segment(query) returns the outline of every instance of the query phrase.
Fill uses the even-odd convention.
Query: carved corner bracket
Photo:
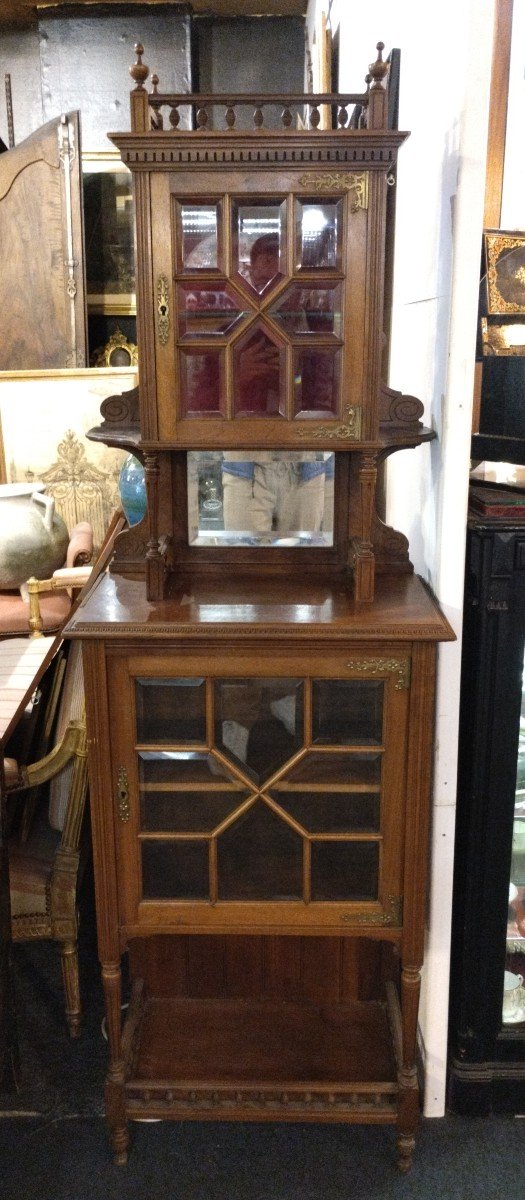
[[[424,411],[424,404],[415,397],[398,391],[389,387],[381,381],[379,393],[379,419],[381,431],[390,432],[400,431],[415,434],[423,430],[421,419]]]

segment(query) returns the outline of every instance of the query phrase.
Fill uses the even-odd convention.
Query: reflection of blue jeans
[[[331,459],[326,462],[322,460],[306,461],[295,463],[286,463],[282,460],[276,460],[270,463],[262,464],[249,460],[244,461],[230,460],[225,460],[222,465],[223,472],[253,481],[256,466],[262,465],[277,466],[287,466],[290,472],[297,476],[297,482],[306,482],[319,475],[327,473],[331,465]],[[333,467],[331,473],[333,474]]]
[[[236,461],[223,463],[223,497],[225,529],[268,533],[274,528],[282,532],[319,532],[323,524],[325,501],[325,465],[323,461],[304,462],[293,465],[286,461],[275,461],[266,463]]]

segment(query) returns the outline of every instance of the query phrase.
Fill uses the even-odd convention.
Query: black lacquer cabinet
[[[450,1014],[449,1106],[454,1112],[484,1116],[492,1112],[525,1112],[525,904],[525,702],[523,671],[525,636],[525,520],[521,523],[486,517],[468,520],[462,669]]]

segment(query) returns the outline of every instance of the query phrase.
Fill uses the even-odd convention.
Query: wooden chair
[[[52,939],[58,942],[60,948],[67,1020],[71,1036],[77,1036],[80,1030],[81,1011],[77,947],[78,929],[77,891],[88,850],[87,840],[82,838],[88,781],[81,647],[76,642],[70,646],[64,678],[54,746],[50,753],[31,765],[21,765],[9,758],[4,759],[5,783],[7,801],[16,792],[49,783],[49,801],[37,809],[25,839],[10,837],[8,845],[11,915],[11,934],[13,942]]]
[[[61,583],[39,580],[41,630],[47,634],[53,634],[59,631],[69,615],[72,604],[72,596],[66,581],[62,579]],[[26,636],[31,631],[28,625],[29,599],[26,589],[27,585],[23,585],[20,590],[8,591],[0,591],[0,638]],[[72,569],[76,571],[90,563],[93,552],[93,533],[91,525],[87,522],[80,522],[71,531],[66,560],[63,568],[68,578]],[[82,586],[81,578],[77,576],[79,582],[76,586]]]
[[[37,761],[25,766],[10,757],[4,757],[5,792],[7,800],[24,791],[49,785],[48,801],[33,814],[29,803],[30,818],[8,842],[11,918],[12,942],[52,939],[59,943],[65,996],[66,1019],[72,1038],[80,1032],[81,1010],[77,945],[78,933],[77,894],[89,848],[89,840],[84,819],[88,786],[83,676],[80,642],[72,642],[69,647],[61,688],[53,749]],[[28,582],[31,611],[31,635],[28,646],[54,640],[42,636],[43,621],[39,606],[39,593],[70,587],[78,591],[73,604],[78,602],[108,563],[115,537],[126,523],[121,511],[113,517],[94,567],[58,570],[50,580]],[[63,649],[60,633],[54,641]]]

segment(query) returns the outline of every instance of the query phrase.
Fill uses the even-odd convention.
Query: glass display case
[[[507,933],[507,954],[505,964],[502,1016],[504,1026],[521,1026],[525,1037],[525,990],[523,986],[525,970],[525,661],[522,670],[522,693],[516,771],[516,785],[512,837],[512,852],[509,887],[509,907]]]
[[[450,1012],[449,1105],[456,1112],[486,1115],[492,1112],[523,1113],[525,1106],[525,847],[525,712],[524,689],[525,606],[525,519],[493,516],[477,516],[472,509],[468,529],[462,672]]]

